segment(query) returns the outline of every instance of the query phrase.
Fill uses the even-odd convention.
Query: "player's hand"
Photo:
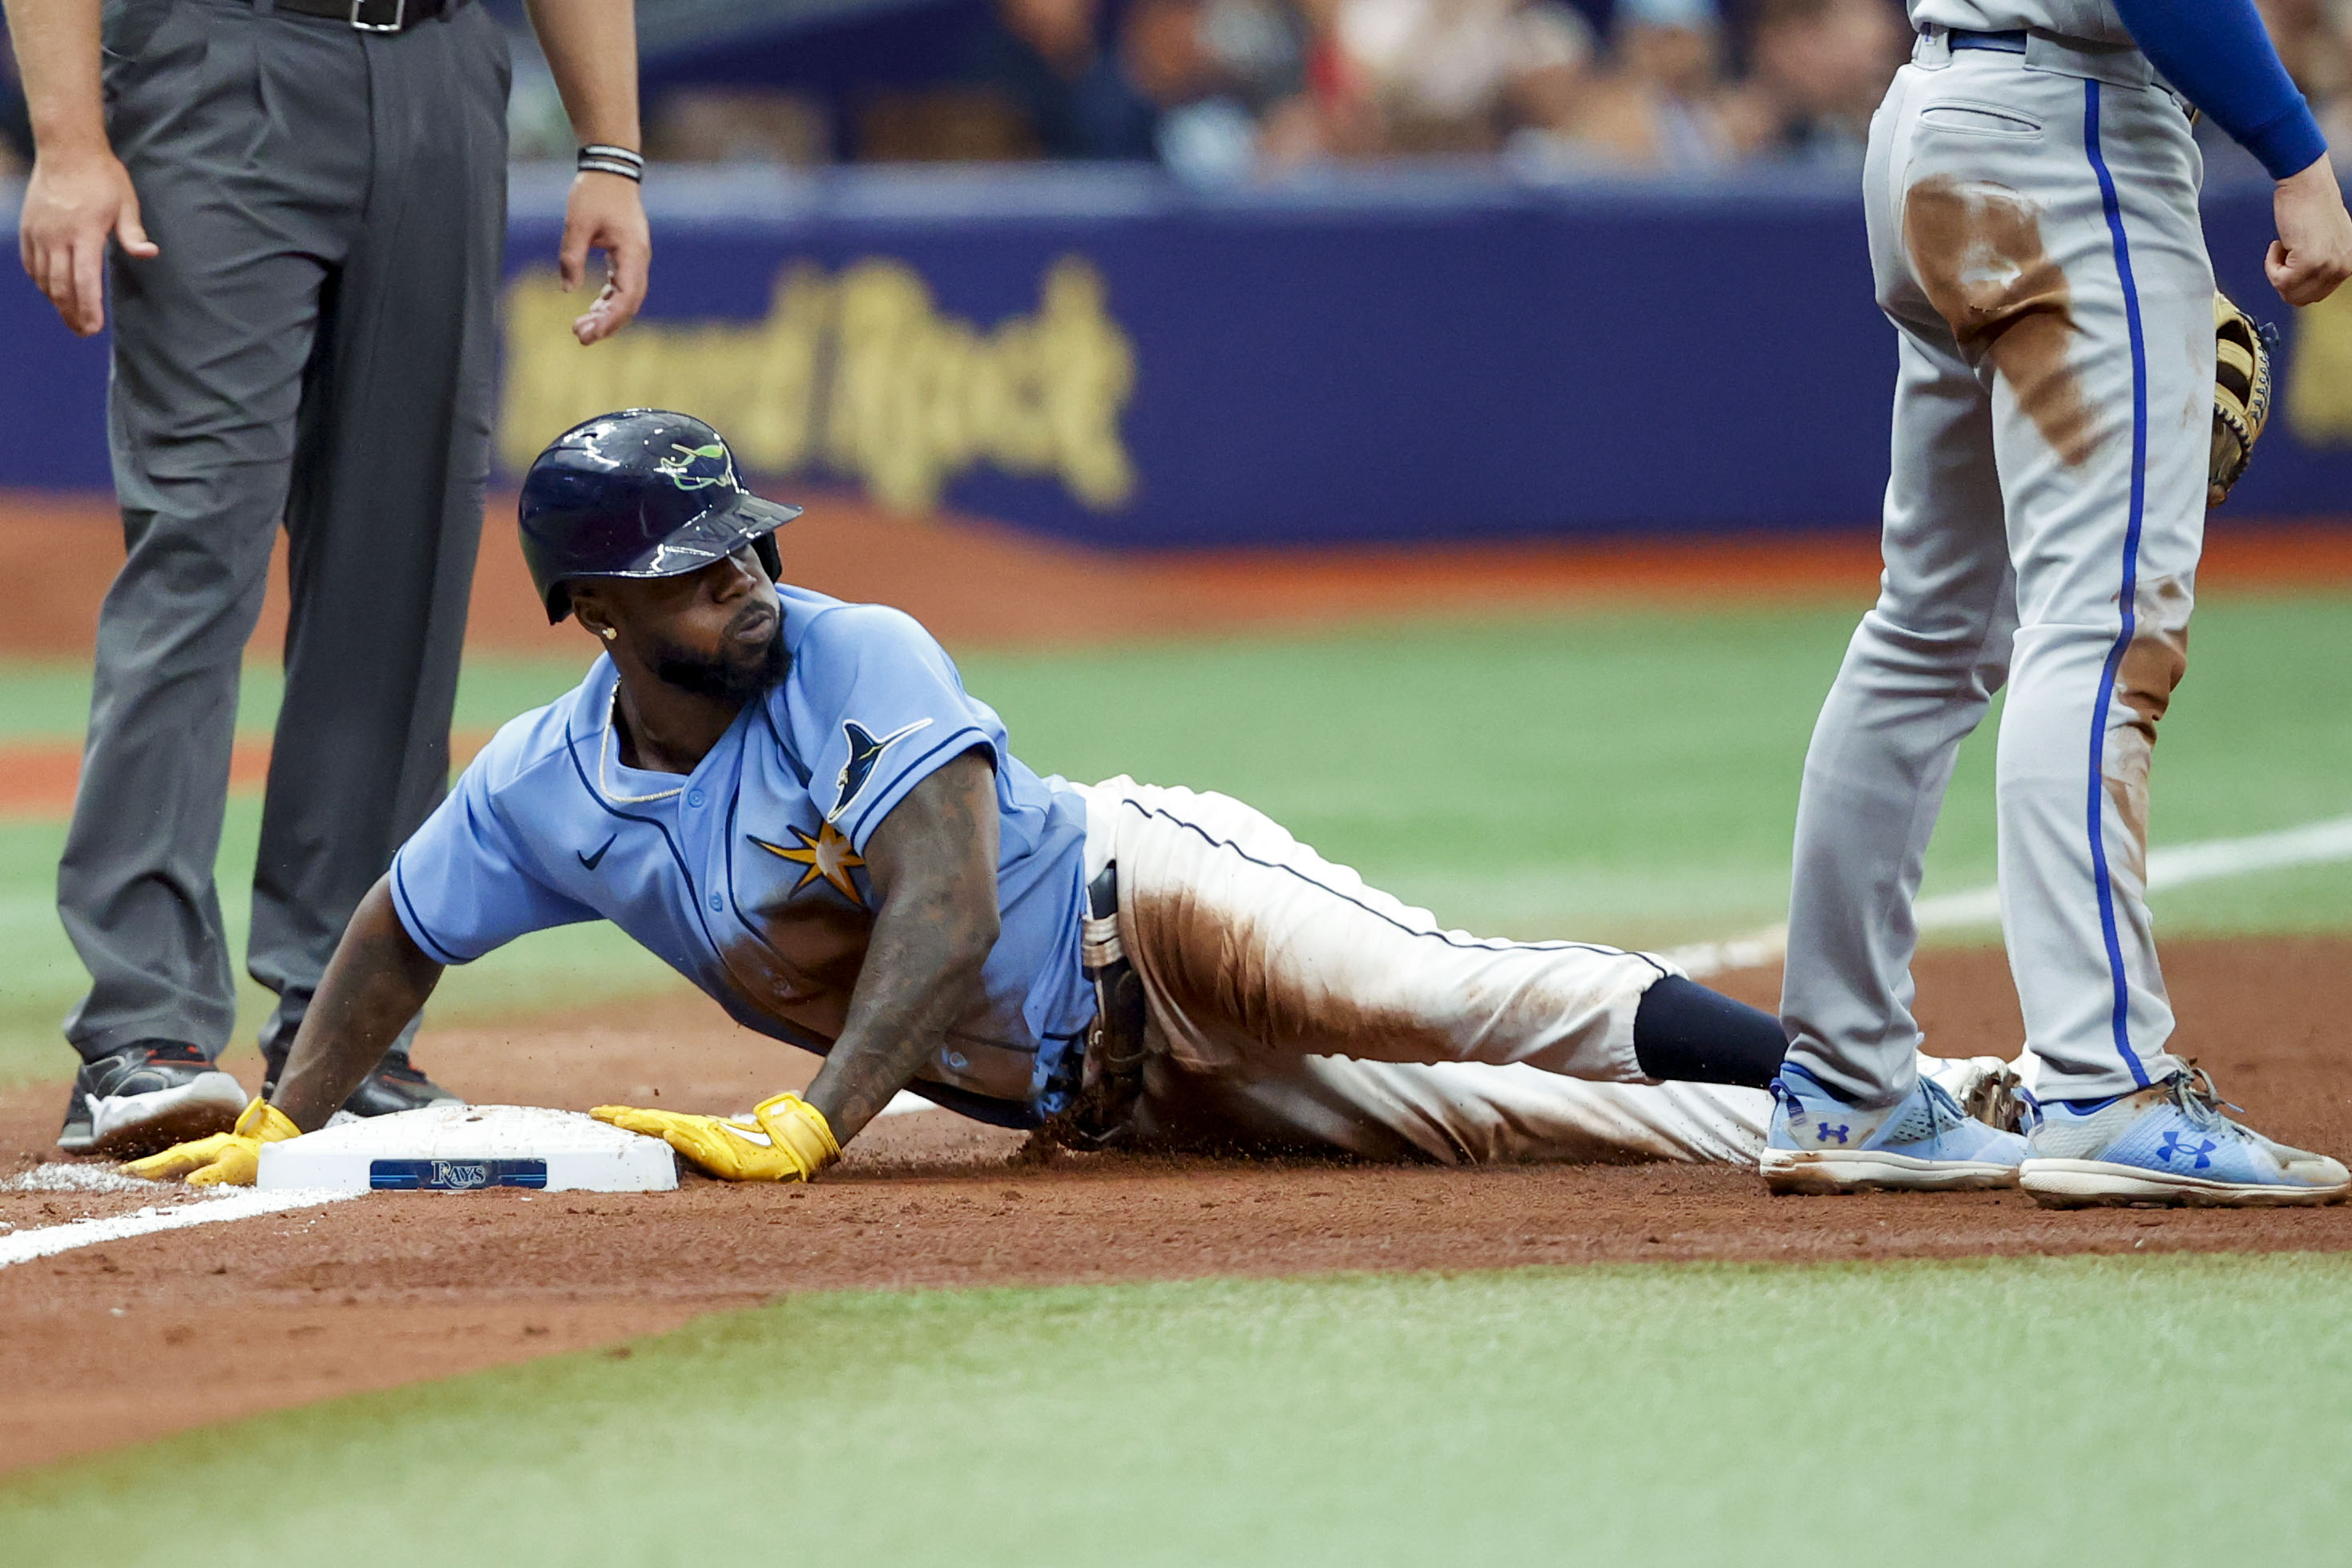
[[[805,1181],[838,1158],[840,1148],[824,1115],[793,1093],[782,1093],[756,1105],[749,1120],[609,1106],[594,1107],[590,1113],[596,1119],[637,1134],[663,1139],[678,1154],[712,1176],[736,1181]]]
[[[124,1173],[148,1181],[184,1178],[193,1186],[251,1186],[257,1180],[260,1145],[300,1136],[299,1129],[284,1113],[257,1097],[247,1107],[231,1132],[185,1143],[122,1166]]]
[[[138,200],[126,168],[103,143],[86,148],[40,149],[24,194],[20,216],[20,253],[25,269],[72,331],[87,338],[104,327],[104,262],[110,237],[130,256],[150,259],[160,253],[142,227]]]
[[[606,255],[606,279],[595,300],[573,324],[574,336],[583,345],[593,344],[619,331],[635,317],[646,297],[651,252],[650,233],[637,183],[619,175],[583,170],[575,176],[567,202],[565,227],[558,257],[562,288],[569,293],[585,279],[590,250],[602,249]]]
[[[2304,307],[2324,300],[2352,274],[2352,215],[2348,215],[2331,160],[2324,154],[2309,167],[2277,183],[2274,193],[2274,218],[2278,238],[2270,246],[2264,266],[2271,284],[2289,306]]]

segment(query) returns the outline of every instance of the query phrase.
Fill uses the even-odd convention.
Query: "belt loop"
[[[1920,28],[1912,55],[1912,62],[1927,69],[1941,68],[1950,63],[1951,52],[1948,27],[1939,25],[1931,24]]]
[[[2038,30],[2030,30],[2024,61],[2028,68],[2098,81],[2121,88],[2145,89],[2154,85],[2154,74],[2148,61],[2136,46],[2073,38]]]
[[[1082,928],[1082,967],[1089,977],[1097,977],[1125,957],[1118,924],[1118,899],[1116,861],[1108,863],[1087,888],[1087,907]]]

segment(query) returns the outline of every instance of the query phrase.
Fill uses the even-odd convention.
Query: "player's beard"
[[[717,655],[708,655],[671,644],[656,649],[652,663],[655,674],[666,684],[699,696],[740,705],[748,704],[783,679],[789,668],[789,657],[782,634],[781,615],[769,639],[755,648],[748,648],[731,634],[735,624],[758,616],[761,607],[749,607],[732,622]]]

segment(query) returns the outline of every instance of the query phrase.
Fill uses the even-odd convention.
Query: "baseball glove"
[[[2214,298],[2217,361],[2214,414],[2209,469],[2208,507],[2219,506],[2245,471],[2269,417],[2272,396],[2272,356],[2276,329],[2258,323],[2218,289]]]

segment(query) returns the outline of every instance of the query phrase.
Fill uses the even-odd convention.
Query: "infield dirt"
[[[1636,1260],[1810,1261],[2076,1251],[2352,1249],[2352,1210],[2044,1212],[2016,1193],[1771,1200],[1746,1170],[1685,1166],[1449,1168],[1095,1156],[1024,1160],[1022,1137],[939,1113],[887,1118],[857,1142],[842,1168],[811,1187],[736,1186],[694,1179],[670,1195],[395,1195],[77,1250],[0,1271],[0,1469],[17,1468],[256,1412],[601,1344],[671,1328],[698,1314],[803,1291],[887,1286],[964,1286]],[[2180,1042],[2267,1133],[2339,1154],[2352,1148],[2352,1078],[2341,1062],[2342,1019],[2352,1013],[2352,939],[2267,939],[2172,944],[2166,965],[2184,1021]],[[572,1019],[427,1032],[419,1054],[441,1078],[476,1100],[580,1107],[615,1099],[696,1109],[735,1109],[807,1075],[813,1060],[731,1027],[701,998],[682,994]],[[1994,948],[1926,954],[1919,966],[1921,1015],[1939,1052],[2011,1054],[2021,1033],[2003,958]],[[62,1082],[0,1097],[0,1179],[50,1159]],[[88,1210],[79,1197],[21,1194],[0,1218],[34,1226]],[[1769,1005],[1778,974],[1751,969],[1717,983]]]

